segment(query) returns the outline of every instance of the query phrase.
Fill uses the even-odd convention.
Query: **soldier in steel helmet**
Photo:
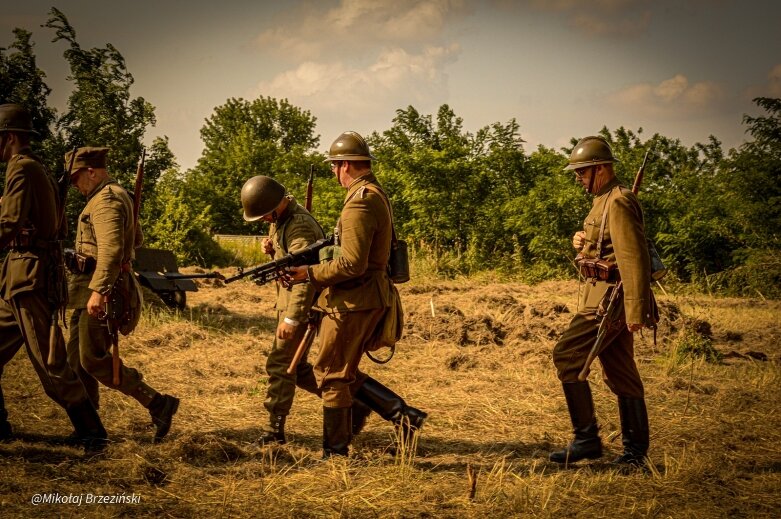
[[[640,204],[632,191],[619,184],[613,165],[616,161],[608,142],[602,137],[591,136],[581,139],[573,149],[566,170],[574,170],[577,182],[589,193],[595,196],[591,210],[584,222],[584,229],[573,236],[573,246],[579,253],[579,265],[584,266],[596,260],[602,262],[606,269],[581,268],[587,280],[577,313],[554,347],[553,360],[563,387],[574,432],[574,439],[562,450],[551,452],[550,461],[567,464],[584,459],[596,459],[603,455],[589,382],[578,378],[596,338],[599,325],[597,309],[603,307],[620,280],[623,291],[616,316],[611,322],[598,357],[602,365],[605,382],[617,397],[625,451],[612,462],[622,466],[645,466],[649,442],[649,431],[643,384],[634,358],[633,333],[647,326],[654,326],[655,304],[651,290],[651,267]]]
[[[79,218],[76,239],[76,253],[89,259],[75,266],[69,289],[69,307],[73,309],[70,320],[70,336],[67,344],[68,360],[83,382],[96,408],[99,403],[99,382],[134,398],[149,411],[156,430],[154,440],[159,441],[167,434],[179,405],[179,398],[160,393],[145,383],[141,372],[120,362],[119,384],[114,384],[111,348],[112,340],[105,315],[107,298],[114,290],[133,314],[136,325],[141,305],[139,290],[131,266],[135,248],[140,247],[142,239],[141,229],[134,226],[133,204],[128,193],[107,174],[106,160],[109,149],[104,147],[82,147],[65,155],[65,164],[70,166],[71,182],[81,194],[87,198],[87,203]]]
[[[347,191],[337,230],[341,256],[325,263],[292,268],[290,278],[294,282],[309,281],[316,289],[323,290],[315,305],[324,313],[320,331],[320,349],[314,367],[323,400],[323,456],[348,455],[351,439],[363,426],[371,409],[392,422],[408,436],[421,427],[427,417],[426,413],[406,404],[402,398],[374,379],[359,371],[359,363],[389,305],[391,282],[388,275],[388,264],[392,235],[392,220],[389,200],[371,170],[372,155],[366,142],[359,134],[349,131],[340,135],[332,144],[327,159],[337,180]],[[353,407],[356,401],[361,403],[361,407]]]
[[[87,452],[94,453],[106,447],[107,435],[98,415],[81,382],[66,361],[64,340],[58,324],[53,322],[53,303],[49,296],[53,279],[49,274],[57,268],[54,262],[61,262],[59,238],[60,228],[59,221],[60,205],[54,180],[30,149],[30,136],[34,131],[29,113],[19,105],[4,104],[0,106],[0,161],[7,162],[4,191],[0,208],[0,250],[8,250],[0,275],[0,373],[23,344],[48,396],[65,409],[75,428],[73,438],[84,445]],[[2,392],[0,388],[0,440],[12,438],[12,428],[8,422]]]
[[[306,359],[306,354],[298,365],[295,374],[288,374],[287,369],[306,330],[315,290],[310,283],[297,284],[284,289],[278,282],[276,286],[277,296],[275,306],[277,313],[277,325],[271,350],[267,358],[268,389],[264,405],[268,412],[269,419],[259,440],[261,444],[286,442],[285,423],[292,406],[296,386],[320,397],[320,392],[311,365]],[[270,224],[269,237],[263,243],[264,251],[275,259],[280,259],[289,253],[296,252],[325,236],[322,229],[309,212],[296,201],[294,197],[286,193],[285,187],[268,176],[255,176],[246,181],[240,193],[244,219],[251,222],[262,221]]]

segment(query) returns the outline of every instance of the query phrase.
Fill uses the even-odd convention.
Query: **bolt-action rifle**
[[[223,281],[227,284],[243,278],[248,277],[256,283],[261,285],[277,279],[283,276],[285,269],[290,267],[314,264],[319,263],[319,259],[320,251],[325,247],[334,245],[334,238],[332,234],[327,237],[316,241],[305,248],[293,253],[288,254],[279,259],[268,262],[246,270],[239,268],[238,274],[227,278]]]
[[[49,351],[47,362],[49,366],[55,366],[58,338],[63,334],[58,324],[60,319],[67,328],[65,314],[68,301],[68,290],[65,270],[63,242],[67,234],[67,220],[66,216],[67,196],[70,185],[70,179],[76,154],[77,147],[73,147],[68,167],[56,180],[57,196],[59,203],[57,219],[57,229],[56,244],[53,250],[49,250],[50,259],[53,263],[49,272],[49,298],[52,305],[52,310],[49,340]]]

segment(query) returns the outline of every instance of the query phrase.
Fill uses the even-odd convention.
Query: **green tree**
[[[186,173],[188,200],[199,210],[206,210],[210,230],[215,233],[230,234],[257,233],[257,225],[250,225],[241,219],[240,190],[246,180],[254,175],[268,175],[280,181],[303,202],[304,188],[311,165],[316,165],[316,173],[320,179],[330,174],[322,162],[323,157],[312,150],[320,141],[314,134],[315,118],[307,111],[290,104],[286,99],[278,100],[261,96],[257,100],[230,99],[223,105],[217,107],[201,130],[204,149],[196,167]],[[330,183],[318,182],[317,197],[329,198]],[[314,207],[318,210],[317,198]]]

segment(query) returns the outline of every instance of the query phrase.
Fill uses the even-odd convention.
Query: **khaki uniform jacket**
[[[305,208],[300,205],[291,197],[290,202],[283,214],[278,218],[277,222],[271,224],[269,234],[273,244],[275,253],[274,260],[280,259],[289,253],[298,252],[317,240],[324,238],[324,234],[320,226]],[[280,314],[281,319],[288,318],[301,323],[305,322],[313,302],[315,288],[309,283],[302,283],[294,285],[287,289],[276,283],[277,298],[275,307]]]
[[[26,147],[8,161],[5,178],[5,187],[0,206],[0,250],[9,247],[22,230],[33,230],[32,238],[36,240],[49,241],[56,240],[58,232],[57,223],[59,215],[55,181],[35,155]],[[48,261],[46,250],[38,247],[24,249],[14,249],[6,256],[0,275],[0,297],[8,301],[16,294],[33,290],[46,288]]]
[[[618,180],[614,179],[606,185],[594,199],[592,208],[584,222],[585,243],[580,255],[590,258],[600,257],[617,264],[623,286],[626,323],[651,323],[651,313],[652,297],[650,288],[651,278],[650,258],[645,235],[642,210],[635,194],[619,184]],[[590,307],[601,298],[607,288],[608,283],[589,283],[584,293],[584,306]],[[601,248],[601,253],[597,250],[603,214],[606,214],[607,221],[605,225]]]
[[[85,308],[92,291],[104,294],[109,292],[120,274],[122,265],[129,263],[134,256],[134,248],[142,242],[140,228],[137,235],[133,223],[133,204],[129,195],[115,180],[109,178],[97,186],[93,192],[87,196],[87,203],[79,217],[75,245],[76,251],[97,259],[95,270],[92,274],[75,274],[71,277],[69,289],[69,308]]]
[[[344,204],[337,227],[341,256],[331,261],[310,267],[308,276],[317,289],[325,288],[315,304],[319,309],[338,313],[382,308],[390,306],[390,284],[387,271],[392,237],[392,226],[390,214],[382,195],[364,186],[371,184],[380,188],[374,175],[370,173],[354,181],[348,188]]]

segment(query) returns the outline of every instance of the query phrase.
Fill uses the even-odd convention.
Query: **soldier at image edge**
[[[292,282],[309,282],[321,293],[315,305],[323,314],[320,330],[320,350],[314,364],[314,372],[322,392],[323,406],[323,456],[327,458],[333,455],[348,456],[351,438],[362,429],[371,409],[400,429],[402,439],[408,441],[427,419],[427,413],[407,405],[401,397],[358,369],[360,360],[376,335],[378,326],[390,305],[390,282],[388,265],[393,229],[389,200],[371,170],[372,155],[366,142],[359,134],[349,131],[340,135],[331,145],[327,159],[337,180],[347,191],[336,231],[336,244],[340,249],[340,257],[319,264],[291,268],[289,278]]]
[[[566,170],[574,170],[576,179],[587,192],[595,196],[591,210],[585,220],[584,229],[573,236],[573,246],[579,253],[579,266],[587,278],[578,311],[554,347],[553,359],[565,396],[575,437],[564,449],[550,453],[549,460],[564,464],[586,459],[595,459],[602,456],[602,445],[598,430],[591,390],[585,375],[579,378],[597,336],[599,327],[598,313],[602,315],[613,290],[617,291],[615,315],[607,315],[602,319],[610,319],[602,346],[597,352],[603,371],[603,378],[610,390],[617,396],[624,452],[612,461],[618,466],[646,466],[649,443],[649,429],[643,384],[634,358],[633,333],[645,327],[655,327],[658,312],[651,288],[651,264],[645,235],[642,210],[635,194],[621,185],[615,175],[613,163],[617,162],[607,141],[601,137],[592,136],[581,139],[573,149]],[[610,268],[595,275],[594,271],[584,272],[584,261],[602,260]]]
[[[73,309],[70,320],[70,335],[67,345],[68,361],[82,380],[95,407],[99,407],[99,382],[132,397],[148,410],[155,428],[154,441],[159,442],[169,431],[173,416],[178,410],[179,398],[160,393],[145,383],[141,373],[120,360],[118,384],[114,383],[112,353],[112,335],[106,315],[106,300],[113,293],[132,314],[130,329],[137,324],[141,308],[140,288],[132,271],[132,262],[135,248],[140,247],[143,239],[140,227],[134,226],[133,203],[128,192],[109,176],[105,165],[109,147],[82,147],[65,155],[66,168],[72,163],[69,173],[71,182],[88,201],[78,219],[75,249],[76,253],[93,260],[73,265],[69,289],[69,308]],[[122,330],[126,335],[131,330]]]
[[[25,109],[15,104],[2,104],[0,108],[0,161],[7,162],[4,191],[0,205],[0,250],[8,250],[0,275],[0,374],[23,344],[47,395],[66,410],[75,430],[71,438],[83,446],[88,455],[102,451],[107,443],[107,435],[95,408],[88,396],[82,383],[66,361],[64,339],[57,320],[57,303],[52,295],[65,287],[56,287],[53,274],[62,265],[60,211],[62,205],[54,179],[30,149],[30,135],[34,133],[31,117]],[[0,440],[10,440],[13,436],[0,387]]]

